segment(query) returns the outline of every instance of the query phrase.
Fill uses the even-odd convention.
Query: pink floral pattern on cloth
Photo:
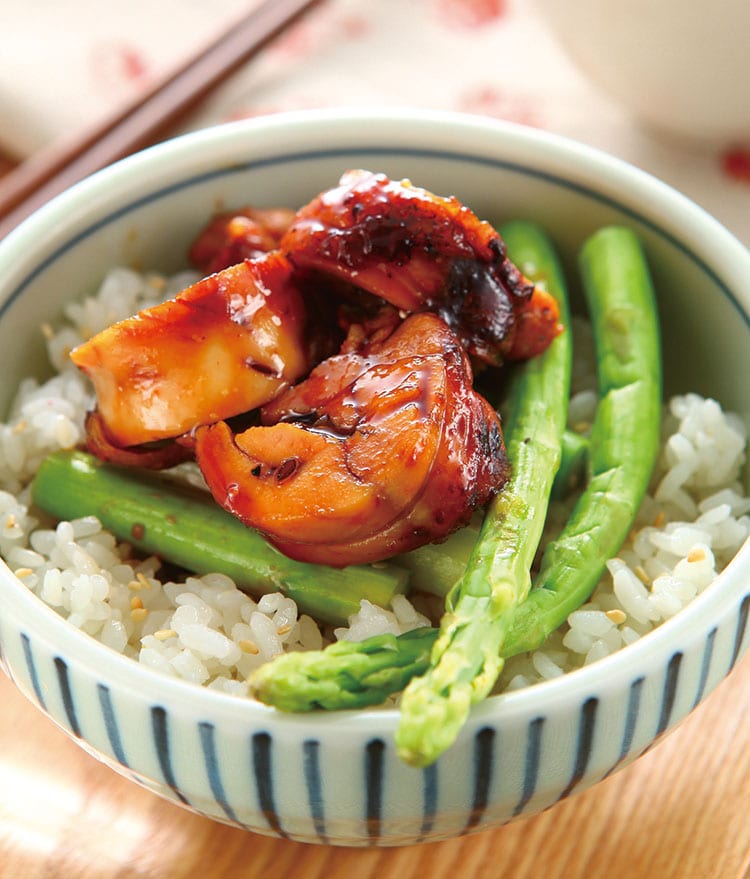
[[[724,153],[723,158],[723,169],[725,174],[731,179],[739,183],[750,185],[750,147],[745,149],[741,148],[731,149]]]
[[[506,13],[506,0],[440,0],[437,5],[438,14],[443,15],[448,25],[462,25],[472,27],[481,27],[495,22]]]
[[[580,140],[632,162],[685,192],[750,245],[750,144],[727,144],[720,149],[698,152],[660,140],[640,128],[616,103],[582,78],[546,29],[528,0],[325,0],[216,92],[185,127],[192,128],[283,110],[335,106],[422,107],[474,113],[530,125]],[[132,99],[230,25],[260,0],[162,0],[158,3],[134,0],[102,10],[99,0],[38,0],[33,4],[12,4],[4,13],[4,48],[0,66],[0,148],[23,156],[76,127],[90,124]],[[40,24],[55,38],[39,40]]]
[[[149,61],[138,46],[130,43],[114,39],[99,41],[92,44],[89,59],[92,80],[106,93],[109,99],[116,98],[118,93],[137,92],[154,80]]]
[[[499,88],[491,84],[477,85],[471,84],[458,101],[456,107],[458,111],[489,116],[531,126],[542,126],[534,110],[534,100],[519,90]]]

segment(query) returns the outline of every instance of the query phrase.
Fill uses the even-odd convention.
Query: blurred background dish
[[[621,0],[615,4],[593,0],[536,0],[542,15],[572,60],[594,85],[610,95],[653,133],[675,139],[678,144],[696,147],[727,147],[750,140],[750,53],[747,48],[750,31],[750,5],[744,0],[688,0],[684,2],[641,0]]]

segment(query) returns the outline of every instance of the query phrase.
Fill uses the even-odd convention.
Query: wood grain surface
[[[638,761],[598,785],[563,802],[541,814],[471,836],[436,843],[388,849],[346,849],[303,844],[247,833],[194,815],[133,784],[87,754],[18,693],[3,674],[0,681],[0,879],[277,879],[402,879],[406,877],[480,879],[559,879],[748,879],[750,875],[750,655],[686,721]]]
[[[17,165],[16,160],[4,151],[0,150],[0,177],[12,171]]]

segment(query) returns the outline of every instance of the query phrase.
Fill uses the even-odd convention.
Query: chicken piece
[[[225,212],[214,216],[199,234],[189,250],[189,257],[192,264],[204,274],[217,272],[250,258],[255,258],[276,248],[295,215],[293,210],[285,208],[258,209],[244,206],[236,211]]]
[[[389,334],[384,323],[371,339],[352,335],[340,353],[316,367],[307,379],[270,402],[262,411],[263,424],[235,435],[224,421],[195,431],[195,456],[216,501],[247,524],[258,529],[283,553],[298,560],[341,566],[376,561],[444,537],[470,519],[473,509],[487,502],[508,478],[508,466],[498,416],[487,401],[473,390],[471,367],[461,344],[449,327],[437,316],[426,313],[399,320]]]
[[[558,324],[559,310],[557,302],[553,296],[541,287],[535,286],[531,297],[520,304],[515,315],[515,327],[510,343],[504,354],[507,361],[517,361],[530,359],[543,353],[557,334],[562,330],[562,325]]]
[[[91,377],[97,394],[97,409],[103,434],[115,446],[126,447],[182,435],[198,425],[222,420],[262,405],[310,369],[302,298],[287,260],[277,251],[257,260],[244,262],[203,279],[167,301],[107,328],[70,352],[73,362]]]
[[[294,265],[334,274],[385,300],[407,313],[434,311],[457,333],[468,353],[495,366],[503,362],[512,346],[521,351],[527,347],[523,341],[513,342],[519,328],[523,333],[525,324],[518,325],[517,315],[531,297],[534,287],[507,258],[505,246],[495,229],[454,198],[439,197],[406,181],[395,182],[380,174],[359,170],[346,172],[337,187],[322,193],[301,209],[279,245]],[[559,331],[557,309],[554,300],[534,324],[534,333],[549,344]]]
[[[135,467],[152,470],[159,470],[171,468],[193,457],[192,440],[186,437],[172,439],[126,447],[121,447],[112,443],[107,433],[100,414],[95,410],[87,413],[85,420],[86,444],[88,451],[102,460],[124,467]]]

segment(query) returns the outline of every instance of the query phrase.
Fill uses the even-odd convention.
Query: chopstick
[[[182,118],[195,109],[202,99],[241,65],[256,54],[320,0],[265,0],[224,32],[212,43],[144,95],[140,95],[115,115],[73,139],[51,145],[23,162],[0,180],[0,239],[5,236],[33,211],[76,182],[119,159],[154,143],[168,134]]]

